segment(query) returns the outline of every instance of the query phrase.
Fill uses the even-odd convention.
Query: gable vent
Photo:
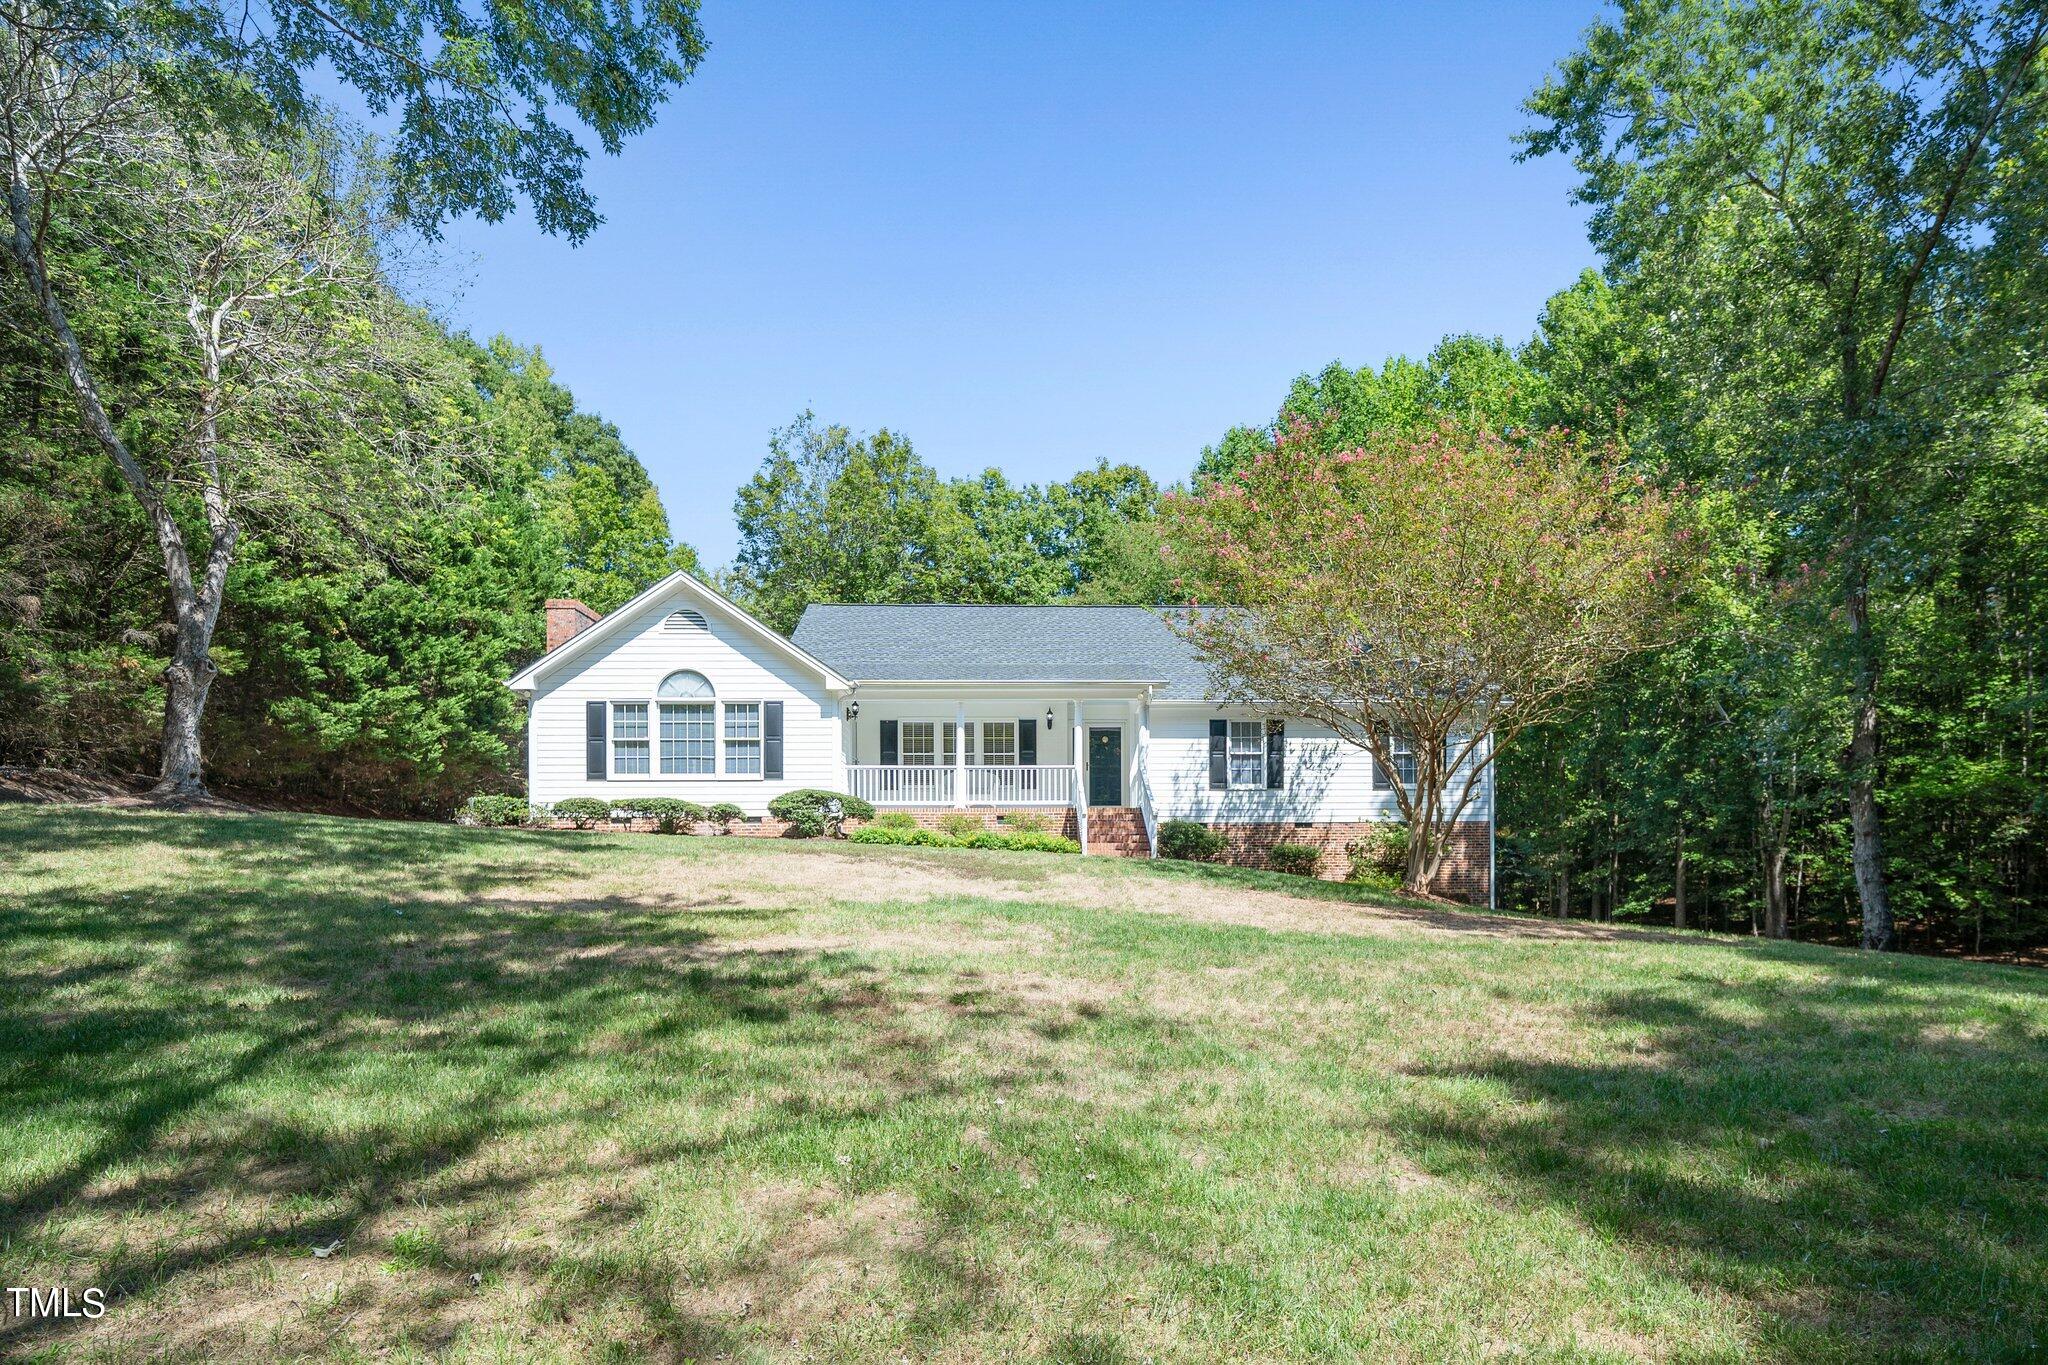
[[[704,631],[708,629],[705,617],[697,610],[685,608],[675,611],[666,618],[662,628],[666,631],[676,632],[685,631]]]

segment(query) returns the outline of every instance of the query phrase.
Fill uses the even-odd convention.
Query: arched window
[[[715,696],[714,688],[702,674],[689,670],[680,670],[667,675],[660,684],[657,693],[658,700],[686,700],[709,699]]]

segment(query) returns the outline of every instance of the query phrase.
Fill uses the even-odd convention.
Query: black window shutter
[[[765,701],[763,705],[763,780],[778,780],[783,777],[784,763],[784,703],[780,701]]]
[[[1266,723],[1266,786],[1270,789],[1279,789],[1285,786],[1285,729],[1283,720],[1269,719]]]
[[[1209,786],[1214,790],[1228,787],[1228,738],[1229,722],[1223,718],[1211,718],[1209,732]]]
[[[1037,759],[1037,721],[1030,717],[1022,717],[1017,722],[1017,761],[1020,765],[1035,766]]]
[[[879,721],[880,737],[880,762],[885,765],[894,765],[899,764],[898,721],[889,719]]]
[[[586,777],[591,780],[604,780],[606,776],[606,723],[607,703],[603,701],[587,701],[586,706]]]

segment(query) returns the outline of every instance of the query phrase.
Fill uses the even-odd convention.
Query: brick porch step
[[[1144,828],[1142,812],[1134,807],[1090,807],[1088,811],[1088,836],[1084,852],[1091,855],[1144,858],[1150,857],[1150,847]]]

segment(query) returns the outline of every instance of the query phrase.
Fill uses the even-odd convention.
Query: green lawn
[[[1424,1359],[2011,1357],[2048,1348],[2048,977],[2002,968],[1369,906],[1327,889],[1296,899],[1276,877],[1096,860],[741,840],[529,834],[304,817],[201,816],[0,806],[0,1285],[105,1286],[115,1305],[101,1320],[0,1319],[0,1355],[249,1357],[1184,1359],[1355,1356]]]

